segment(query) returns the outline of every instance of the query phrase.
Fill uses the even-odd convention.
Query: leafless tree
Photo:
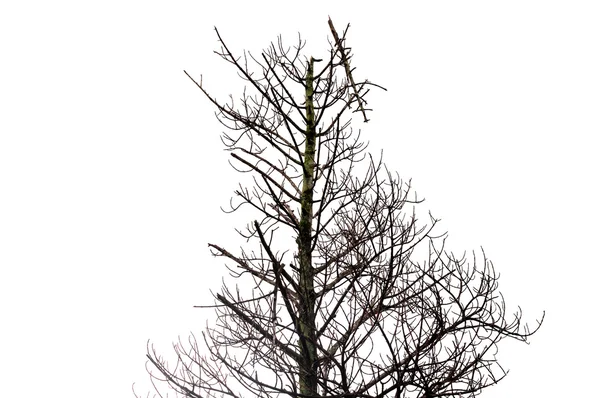
[[[248,83],[240,101],[220,102],[203,87],[202,79],[191,79],[216,108],[218,118],[228,131],[221,137],[237,171],[252,175],[252,186],[239,185],[231,205],[233,212],[242,205],[251,205],[258,217],[239,233],[255,246],[237,251],[210,242],[211,254],[225,258],[232,276],[244,281],[234,286],[224,284],[220,293],[215,294],[216,324],[202,333],[201,345],[192,334],[187,342],[174,343],[176,363],[172,366],[149,345],[148,366],[154,384],[161,379],[178,394],[188,397],[392,397],[472,397],[507,375],[495,358],[498,342],[507,337],[525,342],[541,325],[541,319],[533,331],[521,322],[521,310],[507,317],[503,297],[497,290],[498,276],[485,254],[458,258],[444,249],[445,236],[433,233],[437,220],[428,214],[424,223],[417,218],[420,201],[411,190],[410,181],[403,181],[367,152],[365,144],[350,126],[353,113],[368,121],[366,95],[372,87],[384,89],[366,80],[354,81],[350,49],[346,44],[347,27],[340,37],[329,19],[332,36],[326,60],[302,57],[303,43],[300,37],[296,46],[285,47],[280,38],[257,57],[245,51],[240,58],[232,53],[217,31],[221,49],[218,53]]]

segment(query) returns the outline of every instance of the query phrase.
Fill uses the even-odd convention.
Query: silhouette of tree
[[[257,57],[245,51],[241,57],[234,55],[217,32],[222,48],[218,53],[248,84],[239,102],[220,102],[206,91],[201,78],[193,81],[216,108],[219,121],[229,130],[221,137],[237,171],[253,175],[253,186],[238,186],[230,211],[249,204],[259,216],[239,233],[249,241],[249,247],[238,252],[214,243],[208,244],[213,255],[226,258],[231,275],[244,281],[238,286],[223,285],[220,293],[215,294],[217,323],[202,333],[202,349],[194,335],[174,345],[177,363],[172,367],[149,345],[149,371],[153,380],[164,380],[172,390],[186,397],[362,397],[367,398],[473,396],[507,375],[495,358],[498,343],[506,337],[525,342],[540,326],[541,320],[532,332],[521,320],[521,311],[507,318],[503,297],[498,291],[498,276],[484,253],[470,262],[444,250],[445,235],[433,234],[437,221],[430,214],[424,224],[418,220],[416,208],[421,202],[412,191],[410,181],[403,181],[367,152],[358,132],[351,130],[352,114],[357,113],[367,123],[367,94],[372,87],[384,89],[366,80],[355,82],[351,48],[346,46],[347,27],[340,37],[329,19],[332,36],[328,53],[324,60],[301,56],[304,45],[300,37],[295,47],[284,47],[280,37]]]

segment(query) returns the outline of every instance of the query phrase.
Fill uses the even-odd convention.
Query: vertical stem
[[[315,342],[316,338],[315,313],[314,270],[312,263],[311,243],[312,239],[313,204],[316,138],[315,113],[313,99],[314,59],[310,57],[306,79],[305,93],[306,99],[306,117],[307,121],[303,171],[303,182],[301,198],[301,210],[299,226],[299,234],[297,239],[299,264],[300,308],[299,321],[300,325],[299,348],[302,359],[299,365],[299,387],[301,395],[312,396],[318,396],[317,367],[317,352]]]

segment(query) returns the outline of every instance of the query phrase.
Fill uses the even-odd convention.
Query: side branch
[[[259,324],[253,319],[241,310],[233,303],[228,300],[222,294],[217,294],[216,297],[218,300],[226,306],[239,317],[247,324],[251,326],[264,337],[271,341],[288,356],[297,361],[301,359],[299,355],[286,344],[280,341],[272,334],[266,330]]]
[[[367,118],[365,109],[363,105],[363,101],[360,96],[352,75],[348,59],[346,55],[345,49],[342,45],[342,43],[333,25],[331,18],[328,19],[329,26],[335,40],[340,55],[345,67],[346,74],[351,85],[352,86],[360,108],[363,114],[365,123],[370,119]]]

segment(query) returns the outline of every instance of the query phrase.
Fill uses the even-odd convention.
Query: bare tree
[[[493,265],[486,257],[458,258],[444,249],[445,235],[433,234],[437,220],[430,215],[421,224],[416,209],[421,201],[412,193],[410,184],[389,171],[380,160],[374,159],[350,124],[354,112],[367,122],[367,92],[377,84],[354,80],[350,48],[346,46],[347,27],[340,37],[329,19],[332,38],[326,60],[302,57],[304,44],[299,37],[296,47],[284,47],[280,38],[257,57],[245,51],[240,58],[232,53],[217,31],[221,49],[218,53],[249,84],[239,102],[220,102],[206,91],[201,78],[193,81],[216,108],[219,121],[229,130],[221,137],[237,171],[252,175],[252,186],[239,185],[231,211],[249,204],[259,216],[239,233],[255,246],[237,251],[210,242],[212,255],[226,258],[231,275],[244,281],[234,288],[225,283],[216,298],[217,323],[202,333],[202,349],[194,336],[174,345],[177,361],[172,367],[149,345],[149,371],[153,381],[163,380],[178,394],[188,397],[385,397],[413,397],[474,396],[507,375],[495,358],[498,342],[507,337],[525,342],[540,326],[541,320],[532,332],[521,320],[520,310],[508,318]]]

